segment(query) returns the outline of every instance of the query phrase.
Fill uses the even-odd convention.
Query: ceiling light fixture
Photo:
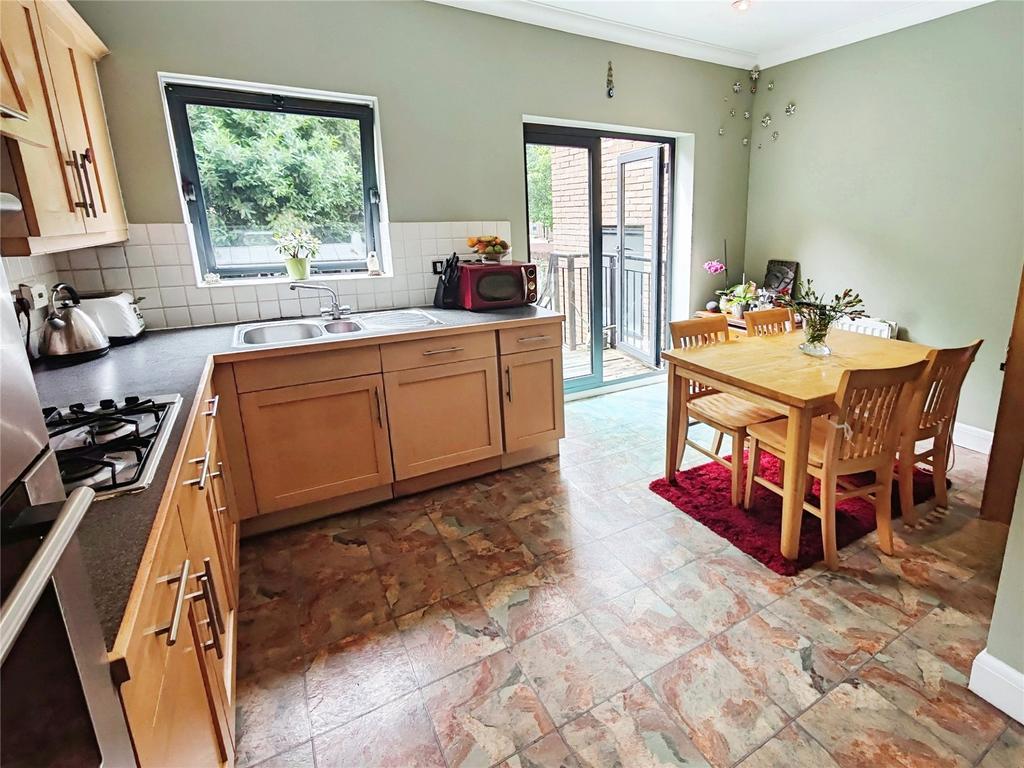
[[[737,11],[742,13],[747,11],[751,6],[752,0],[733,0],[731,4],[732,8]]]

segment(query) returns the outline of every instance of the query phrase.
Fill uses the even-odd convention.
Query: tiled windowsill
[[[207,288],[285,284],[296,282],[345,281],[364,282],[392,280],[396,276],[392,273],[384,273],[377,275],[372,275],[365,273],[341,274],[334,273],[330,274],[312,274],[305,280],[297,281],[288,276],[244,278],[224,278],[216,282],[200,282],[194,287],[201,288]]]

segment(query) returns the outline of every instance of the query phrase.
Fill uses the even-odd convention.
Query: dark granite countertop
[[[79,536],[108,650],[113,646],[164,489],[206,361],[209,355],[242,352],[232,346],[235,325],[148,332],[133,344],[115,347],[104,357],[69,367],[36,366],[35,377],[41,405],[65,406],[74,402],[94,402],[104,398],[131,395],[179,394],[184,398],[151,486],[143,492],[95,501],[79,528]],[[426,336],[445,327],[464,327],[499,322],[561,318],[560,314],[532,306],[487,312],[427,309],[445,324],[416,330]],[[346,335],[342,340],[358,339],[371,343],[394,333]],[[294,345],[307,352],[318,343]],[[266,350],[266,346],[245,349]]]

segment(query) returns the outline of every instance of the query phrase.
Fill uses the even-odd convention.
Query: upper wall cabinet
[[[19,197],[23,210],[0,214],[0,255],[15,256],[51,252],[124,241],[127,237],[127,224],[109,138],[95,64],[108,50],[65,0],[3,0],[0,4],[0,46],[3,56],[0,84],[0,133],[3,137],[1,190]]]

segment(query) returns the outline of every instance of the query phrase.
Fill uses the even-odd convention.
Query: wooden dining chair
[[[795,328],[793,311],[787,308],[782,307],[762,310],[749,311],[744,313],[744,318],[748,337],[777,335],[791,331]]]
[[[949,349],[934,349],[927,354],[927,366],[919,382],[911,405],[908,425],[902,435],[899,453],[898,474],[901,510],[904,524],[916,525],[917,517],[913,499],[913,470],[916,463],[924,463],[931,468],[934,486],[934,505],[940,509],[948,506],[946,469],[948,462],[954,424],[962,384],[983,341],[979,339],[967,347]],[[916,442],[932,439],[932,443],[927,449],[917,453]]]
[[[731,394],[719,392],[697,381],[688,380],[687,413],[680,426],[683,448],[687,445],[729,469],[731,473],[731,500],[733,505],[742,506],[743,474],[743,452],[746,444],[747,428],[752,424],[779,418],[779,414]],[[722,315],[669,323],[674,348],[691,348],[727,342],[729,338],[728,320]],[[688,422],[691,417],[706,424],[717,432],[711,450],[687,438]],[[732,456],[729,461],[719,455],[724,435],[730,435],[732,443]]]
[[[835,530],[835,510],[837,502],[850,497],[868,497],[874,502],[879,545],[885,553],[892,554],[891,498],[895,455],[916,382],[926,366],[925,360],[908,366],[886,369],[844,370],[835,399],[836,409],[834,415],[815,418],[812,422],[807,474],[820,480],[820,508],[806,501],[803,508],[821,519],[822,536],[827,567],[834,568],[838,565]],[[745,505],[750,506],[755,482],[780,495],[784,488],[757,475],[761,452],[766,451],[786,460],[788,418],[750,426],[750,464],[745,491]],[[874,483],[857,487],[842,477],[868,471],[874,472]]]

